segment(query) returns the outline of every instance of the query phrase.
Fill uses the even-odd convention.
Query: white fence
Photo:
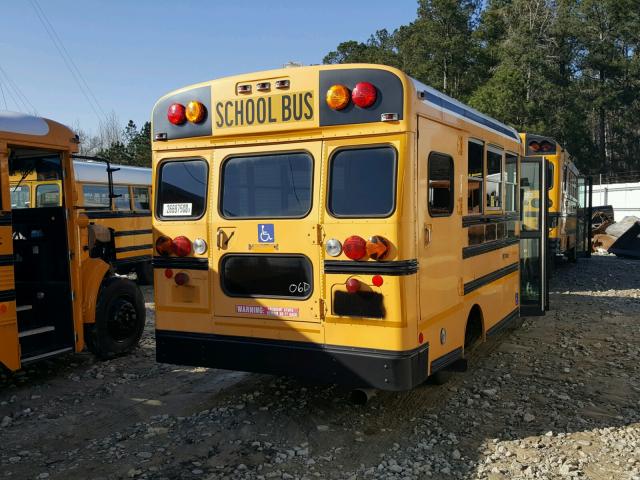
[[[609,205],[613,206],[615,218],[616,221],[620,221],[623,217],[632,215],[640,218],[640,183],[619,183],[615,184],[593,185],[593,206],[598,206]]]

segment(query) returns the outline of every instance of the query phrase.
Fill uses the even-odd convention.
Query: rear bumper
[[[156,330],[156,354],[158,362],[192,366],[197,366],[271,374],[303,377],[326,383],[342,384],[352,387],[371,387],[383,390],[399,391],[412,389],[426,380],[428,367],[428,344],[423,345],[414,350],[399,352],[327,345],[219,335]]]

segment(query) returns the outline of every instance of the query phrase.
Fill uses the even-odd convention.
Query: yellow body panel
[[[488,330],[517,312],[519,285],[518,265],[519,251],[516,238],[497,237],[486,253],[462,257],[470,245],[468,227],[463,225],[467,216],[467,142],[473,138],[501,151],[504,170],[505,152],[522,155],[520,139],[488,129],[421,100],[411,79],[396,69],[375,65],[309,67],[262,72],[212,81],[178,90],[162,98],[158,105],[197,89],[211,90],[212,130],[208,134],[153,142],[153,183],[158,182],[158,172],[165,161],[203,158],[209,165],[207,211],[199,220],[172,220],[160,217],[154,203],[154,238],[182,236],[205,239],[209,247],[206,253],[188,257],[208,261],[207,272],[176,267],[155,269],[156,330],[163,332],[205,334],[225,337],[267,339],[317,345],[403,353],[429,345],[428,361],[420,366],[423,374],[430,373],[433,361],[464,350],[465,330],[472,309],[480,308],[482,319],[482,339]],[[260,154],[305,150],[313,156],[312,208],[303,219],[225,219],[218,209],[223,164],[230,156]],[[395,210],[386,218],[336,218],[327,209],[331,157],[338,149],[390,145],[397,153]],[[360,68],[389,72],[398,77],[403,87],[403,115],[401,120],[322,126],[318,114],[325,95],[319,90],[318,79],[322,72]],[[220,283],[221,260],[228,254],[302,254],[312,262],[314,291],[308,299],[236,298],[226,295]],[[224,125],[226,103],[237,100],[244,110],[249,98],[258,99],[274,94],[257,92],[258,83],[290,80],[292,94],[307,91],[313,113],[297,122],[277,122],[250,126],[243,122]],[[417,272],[385,275],[382,286],[374,286],[371,273],[335,273],[327,270],[330,261],[351,262],[343,252],[333,259],[325,251],[326,240],[334,238],[342,241],[353,234],[366,238],[376,235],[386,238],[391,245],[387,263],[416,261]],[[454,208],[450,216],[431,216],[427,208],[427,158],[432,151],[450,155],[454,165]],[[336,315],[333,302],[336,293],[346,291],[346,280],[356,277],[365,291],[382,294],[385,314],[383,318]],[[495,224],[517,223],[517,214],[495,205],[476,217],[484,223]],[[256,242],[256,225],[261,222],[274,223],[277,239],[274,244],[264,245]],[[191,276],[187,286],[177,286],[173,279],[181,271]],[[260,313],[294,308],[294,315],[285,317]],[[236,93],[239,85],[252,85],[251,95]],[[506,272],[493,281],[478,282],[498,271]],[[375,260],[362,261],[375,271]],[[222,103],[223,115],[214,109]]]

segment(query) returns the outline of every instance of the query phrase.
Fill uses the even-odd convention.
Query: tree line
[[[625,174],[640,171],[640,10],[639,0],[418,0],[416,20],[391,32],[385,29],[377,31],[365,42],[350,40],[342,43],[324,57],[324,63],[377,63],[398,67],[417,79],[522,131],[555,137],[572,155],[581,170],[593,174]]]

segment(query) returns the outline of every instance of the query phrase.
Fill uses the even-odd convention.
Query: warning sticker
[[[269,307],[253,305],[236,305],[236,313],[244,314],[261,315],[282,318],[297,318],[299,315],[299,309],[290,307]]]

